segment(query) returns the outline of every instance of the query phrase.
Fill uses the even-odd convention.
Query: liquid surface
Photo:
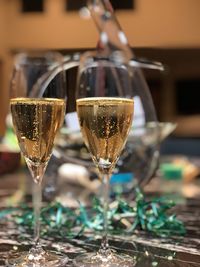
[[[53,144],[55,136],[58,130],[62,124],[64,119],[65,109],[65,100],[45,98],[41,99],[25,98],[16,98],[10,100],[10,105],[14,128],[18,139],[19,145],[24,156],[27,161],[27,159],[34,164],[40,164],[48,162],[52,152]]]
[[[96,165],[100,168],[112,170],[125,144],[132,123],[134,107],[133,99],[102,97],[100,98],[85,98],[77,100],[77,111],[79,119],[81,129],[85,143],[89,150]]]

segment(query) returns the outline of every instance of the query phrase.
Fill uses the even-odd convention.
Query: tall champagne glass
[[[64,73],[62,70],[62,56],[56,53],[50,52],[38,52],[34,53],[26,53],[17,55],[14,66],[14,69],[11,81],[11,92],[10,107],[14,128],[22,154],[23,155],[34,182],[33,200],[34,212],[34,244],[30,251],[21,255],[15,255],[15,259],[9,259],[9,265],[18,266],[61,266],[66,260],[55,255],[43,249],[40,243],[40,218],[41,196],[41,186],[43,178],[47,165],[52,153],[55,136],[63,122],[66,106],[64,79]],[[51,75],[55,76],[52,81]]]
[[[95,253],[84,254],[79,256],[75,259],[75,265],[84,267],[89,266],[105,266],[109,267],[113,266],[133,266],[133,262],[132,258],[126,255],[121,255],[114,252],[109,248],[107,232],[108,232],[108,223],[107,216],[109,197],[109,179],[126,142],[130,128],[132,124],[134,108],[133,93],[131,83],[132,72],[130,70],[128,65],[124,63],[123,53],[119,51],[109,57],[99,53],[87,52],[82,58],[79,68],[76,105],[81,130],[84,141],[98,170],[103,187],[102,194],[103,198],[104,218],[104,232],[101,245],[99,251]]]

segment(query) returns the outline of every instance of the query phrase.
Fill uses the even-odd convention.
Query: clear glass
[[[25,160],[34,182],[33,195],[34,221],[34,243],[31,249],[26,253],[15,255],[15,259],[10,258],[8,261],[8,266],[22,266],[26,267],[35,266],[63,266],[68,259],[59,257],[45,250],[40,244],[40,219],[41,199],[42,181],[49,160],[51,156],[54,143],[54,139],[59,129],[63,124],[66,107],[66,100],[64,72],[62,69],[63,60],[61,54],[50,52],[35,52],[33,53],[26,53],[17,55],[15,60],[10,89],[10,109],[14,128],[22,154]]]
[[[142,73],[142,69],[150,69],[153,71],[159,71],[163,70],[163,66],[161,63],[138,59],[135,58],[129,61],[129,66],[134,73],[134,78],[132,81],[133,92],[135,103],[134,121],[124,150],[120,157],[119,161],[116,163],[116,167],[113,173],[120,176],[114,176],[110,183],[114,182],[112,188],[112,192],[116,193],[123,192],[127,193],[133,191],[133,187],[136,185],[145,186],[150,180],[155,172],[159,162],[159,144],[162,139],[163,131],[168,124],[163,125],[163,123],[158,123],[152,99],[146,82]],[[62,136],[64,145],[69,143],[74,144],[78,143],[84,146],[82,139],[79,133],[80,129],[77,124],[76,117],[74,113],[74,107],[67,114],[71,121],[66,120],[66,128],[63,128],[63,132]],[[68,152],[68,150],[65,145],[56,146],[56,155],[60,155],[57,157],[62,157],[65,161],[85,166],[88,170],[94,171],[93,164],[89,164],[89,155],[84,154],[82,158],[82,151],[74,150],[74,154],[69,152],[72,150],[71,146]],[[80,55],[75,54],[71,57],[66,58],[64,66],[65,70],[68,71],[79,66]],[[74,103],[74,96],[69,95],[69,102]],[[124,174],[126,183],[120,180]],[[70,88],[74,88],[75,84],[69,84]]]
[[[106,57],[100,53],[88,52],[82,57],[79,68],[76,101],[77,112],[81,130],[84,141],[99,172],[99,177],[102,182],[103,190],[102,200],[104,213],[104,231],[100,248],[96,253],[83,254],[76,258],[74,262],[75,266],[116,266],[133,266],[134,262],[132,258],[127,255],[120,255],[109,248],[108,239],[108,224],[107,215],[109,203],[109,180],[118,159],[125,145],[133,120],[134,105],[132,85],[132,71],[129,66],[123,63],[124,55],[119,53],[113,57]]]
[[[128,40],[119,23],[113,11],[113,8],[109,0],[88,0],[87,5],[93,20],[99,32],[99,40],[97,48],[109,57],[118,54],[118,52],[122,52],[124,61],[130,66],[132,67],[132,87],[134,94],[134,107],[135,105],[134,123],[131,131],[129,135],[127,144],[115,169],[115,173],[119,173],[121,178],[128,174],[131,183],[123,185],[124,189],[132,190],[133,186],[136,184],[145,185],[149,180],[157,167],[159,156],[159,129],[156,114],[149,90],[144,76],[140,68],[147,68],[157,70],[163,70],[162,64],[158,62],[151,62],[147,60],[140,60],[136,59],[134,53],[129,44]],[[150,132],[153,134],[155,142],[151,143],[144,141]],[[141,165],[137,165],[141,158],[145,166],[138,169]],[[136,131],[141,133],[136,138]],[[143,133],[140,132],[143,128]],[[146,155],[148,160],[145,159]],[[154,126],[148,126],[153,124]],[[136,155],[135,157],[131,155]]]

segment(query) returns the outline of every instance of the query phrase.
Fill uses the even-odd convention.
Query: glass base
[[[9,258],[6,263],[6,266],[19,267],[56,267],[65,266],[68,261],[68,257],[61,256],[44,250],[40,247],[38,248],[33,248],[26,252],[19,252],[12,254],[14,255],[9,255]]]
[[[129,256],[124,254],[116,254],[112,252],[106,255],[102,255],[98,252],[96,253],[89,253],[83,254],[75,258],[73,262],[75,266],[84,267],[127,267],[131,267],[135,266],[135,262],[132,257]]]

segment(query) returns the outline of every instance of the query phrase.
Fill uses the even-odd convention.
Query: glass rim
[[[33,63],[28,60],[34,59],[37,66],[37,59],[44,58],[49,59],[49,62],[54,62],[58,63],[55,65],[62,64],[63,64],[64,60],[64,56],[59,52],[58,51],[46,50],[33,50],[29,51],[29,50],[27,51],[23,51],[15,54],[14,57],[14,65],[17,67],[24,67],[29,65]],[[39,62],[38,60],[38,64],[40,64]]]
[[[112,54],[114,55],[109,56],[102,54],[95,50],[90,50],[92,51],[86,51],[85,53],[81,53],[77,54],[77,52],[74,57],[72,55],[72,59],[76,61],[80,61],[80,63],[86,58],[93,57],[94,59],[101,60],[101,59],[106,61],[109,60],[114,63],[115,63],[114,57],[116,56],[116,63],[129,66],[134,68],[143,69],[150,69],[155,70],[164,71],[165,69],[164,65],[160,62],[158,61],[154,61],[144,58],[139,58],[135,57],[128,61],[127,61],[122,58],[119,59],[119,62],[117,57],[121,57],[120,56],[121,53],[122,55],[123,51],[117,51]]]

